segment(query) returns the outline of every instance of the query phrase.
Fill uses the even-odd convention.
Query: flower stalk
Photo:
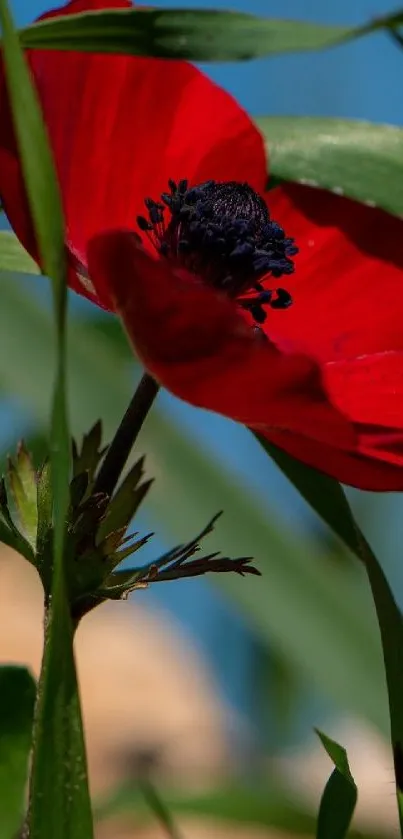
[[[148,413],[154,402],[159,390],[159,385],[148,373],[144,373],[108,450],[97,477],[94,488],[94,492],[111,496],[114,490],[131,451]]]

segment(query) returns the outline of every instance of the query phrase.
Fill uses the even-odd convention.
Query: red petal
[[[401,427],[403,437],[403,352],[391,351],[388,352],[366,355],[344,361],[327,364],[324,368],[324,375],[326,386],[333,402],[356,423],[373,424],[393,429]]]
[[[294,304],[285,311],[270,311],[265,325],[271,338],[283,346],[289,344],[297,347],[322,363],[403,348],[402,310],[403,306],[403,221],[380,210],[366,206],[321,190],[295,185],[288,185],[269,192],[266,197],[273,217],[284,226],[288,236],[295,237],[300,253],[295,257],[296,271],[285,283],[293,297]]]
[[[356,452],[344,452],[336,448],[305,437],[299,436],[285,432],[271,431],[264,435],[273,443],[286,451],[292,456],[346,484],[365,490],[380,491],[403,491],[403,432],[398,432],[399,445],[394,454],[391,462],[383,461],[378,458],[386,453],[365,444],[364,438],[359,439]],[[383,438],[374,433],[375,440],[379,441]]]
[[[144,197],[157,197],[166,189],[168,179],[188,178],[192,184],[209,179],[247,181],[258,190],[263,191],[266,177],[266,163],[262,138],[246,114],[230,96],[189,63],[113,55],[101,55],[46,51],[30,51],[30,58],[55,156],[63,196],[68,240],[76,257],[84,263],[87,240],[104,230],[122,227],[136,227],[136,216],[144,212]],[[32,252],[30,237],[25,238],[27,207],[21,196],[21,186],[13,170],[3,172],[5,159],[1,159],[0,190],[12,225]],[[119,7],[130,5],[119,0],[77,0],[52,14],[64,14],[86,9]],[[0,146],[10,148],[10,130],[4,118],[4,101],[1,106]],[[109,302],[107,288],[96,288],[105,303]]]
[[[151,258],[130,232],[119,231],[95,239],[89,244],[88,259],[90,276],[95,285],[102,284],[109,286],[117,311],[121,314],[134,347],[145,365],[159,382],[178,396],[195,405],[216,411],[255,428],[280,427],[332,441],[338,446],[353,445],[354,436],[351,427],[326,400],[315,365],[302,355],[279,353],[268,340],[260,337],[247,327],[235,304],[189,275],[176,271],[165,261]]]
[[[292,185],[274,191],[267,196],[274,216],[297,241],[301,253],[296,259],[296,271],[287,284],[294,298],[294,304],[285,311],[269,311],[265,327],[270,337],[279,347],[306,353],[321,365],[324,385],[330,400],[343,414],[356,424],[377,426],[382,439],[382,446],[370,445],[370,456],[388,460],[387,450],[394,452],[400,464],[399,448],[403,437],[403,334],[401,314],[403,306],[403,252],[401,246],[403,222],[379,210],[312,188]],[[368,444],[360,437],[359,447],[362,453]],[[402,429],[401,435],[396,435],[395,429]]]

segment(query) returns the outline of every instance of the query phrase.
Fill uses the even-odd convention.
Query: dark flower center
[[[284,288],[264,289],[260,281],[267,273],[277,279],[294,271],[293,257],[298,251],[293,239],[286,237],[283,229],[271,219],[265,201],[246,183],[208,181],[190,189],[186,180],[176,182],[169,180],[169,192],[161,194],[161,200],[145,199],[148,217],[139,216],[137,220],[140,229],[147,234],[151,242],[161,255],[177,259],[190,271],[199,276],[209,285],[222,290],[249,311],[257,323],[263,323],[266,317],[263,307],[286,308],[292,303],[291,295]]]

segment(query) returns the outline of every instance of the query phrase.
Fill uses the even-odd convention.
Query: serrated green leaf
[[[41,274],[37,265],[20,243],[14,233],[7,231],[0,231],[0,272],[19,272],[29,274]]]
[[[127,528],[134,516],[138,508],[148,491],[153,481],[151,480],[139,484],[144,475],[144,457],[137,461],[126,476],[110,501],[105,519],[101,524],[98,533],[98,544],[109,534],[124,527]]]
[[[7,522],[2,513],[0,513],[0,542],[18,551],[18,537],[16,537],[15,533],[9,526]]]
[[[20,443],[15,460],[9,459],[8,464],[8,480],[13,495],[15,508],[15,513],[18,518],[18,522],[19,526],[30,545],[33,550],[35,550],[37,537],[37,524],[38,520],[37,505],[37,493],[36,476],[30,456],[23,443]]]
[[[147,543],[153,534],[147,534],[136,539],[129,537],[127,547],[123,547],[112,555],[107,562],[107,568],[113,569],[127,558],[133,554]],[[137,534],[133,534],[133,536],[137,536]]]
[[[82,541],[90,543],[91,547],[94,546],[95,538],[99,523],[104,517],[108,502],[108,497],[98,494],[89,496],[86,500],[80,507],[74,523],[71,529],[71,533],[75,535],[77,543]],[[78,548],[80,554],[82,549]]]
[[[328,189],[353,199],[379,207],[398,216],[403,216],[403,195],[400,187],[403,177],[403,129],[395,126],[341,119],[306,117],[263,117],[255,120],[267,143],[270,171],[276,178],[299,182]]]
[[[16,466],[18,473],[25,495],[31,506],[35,506],[35,512],[36,510],[37,491],[36,484],[36,474],[30,453],[28,451],[23,441],[21,441],[17,449],[16,462]]]
[[[76,510],[83,501],[88,489],[89,483],[89,473],[80,471],[72,480],[70,483],[70,503],[73,510]]]
[[[144,573],[144,568],[137,569],[117,571],[110,576],[98,590],[98,596],[110,599],[121,599],[127,597],[138,585],[139,580]],[[146,583],[141,582],[139,587],[144,588],[148,585]]]
[[[318,730],[316,731],[324,747],[334,764],[335,768],[328,781],[322,796],[319,811],[316,835],[317,839],[343,839],[347,834],[354,812],[357,800],[357,788],[350,770],[346,750],[336,742]]]
[[[51,475],[51,466],[49,461],[47,460],[39,471],[37,478],[37,509],[38,513],[37,536],[36,548],[37,562],[38,569],[41,576],[45,591],[49,591],[51,584],[51,552],[53,532],[53,509]]]
[[[301,21],[261,18],[244,13],[203,9],[198,10],[184,9],[150,10],[139,9],[95,12],[48,19],[22,30],[20,34],[22,44],[26,47],[33,47],[100,52],[120,52],[137,55],[190,59],[201,61],[216,60],[247,60],[261,56],[289,52],[324,49],[377,30],[396,27],[403,21],[403,13],[399,12],[384,16],[360,27],[332,26]]]
[[[16,526],[9,509],[7,492],[5,484],[4,478],[0,478],[0,506],[1,510],[0,517],[0,541],[14,549],[25,557],[29,561],[34,564],[34,554],[31,546]]]
[[[17,834],[23,823],[29,755],[31,747],[32,729],[36,688],[34,679],[27,669],[19,666],[5,665],[0,667],[0,787],[1,791],[0,802],[0,839],[10,839]]]
[[[96,471],[103,456],[105,449],[101,448],[102,438],[102,424],[99,419],[85,436],[84,434],[80,452],[76,447],[73,459],[73,475],[76,476],[86,472],[88,475],[88,484],[92,483]]]

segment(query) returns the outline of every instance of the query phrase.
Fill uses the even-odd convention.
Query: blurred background
[[[149,771],[173,811],[184,837],[265,837],[313,834],[320,795],[331,769],[312,728],[317,726],[346,746],[360,793],[355,826],[361,835],[386,838],[396,831],[391,754],[387,746],[387,707],[379,641],[367,585],[359,567],[322,526],[245,429],[219,417],[189,407],[162,392],[139,439],[136,454],[147,454],[147,472],[157,479],[135,523],[136,530],[156,534],[142,554],[143,563],[196,534],[220,508],[225,511],[206,547],[234,556],[253,554],[263,576],[164,583],[136,593],[128,602],[104,606],[85,619],[77,637],[78,662],[87,731],[92,789],[98,803],[100,837],[161,836],[161,829],[151,821],[138,780]],[[283,57],[244,64],[208,65],[203,69],[238,98],[252,115],[283,114],[336,116],[402,124],[401,86],[395,82],[402,70],[402,53],[384,33],[323,53]],[[40,279],[1,274],[0,339],[0,448],[4,458],[22,435],[40,458],[49,413],[51,328],[46,283]],[[113,434],[140,376],[117,322],[71,294],[70,379],[72,426],[78,436],[101,416],[106,440]],[[0,554],[0,660],[26,662],[38,673],[41,651],[41,592],[33,570],[9,551]],[[349,492],[357,518],[384,565],[399,602],[403,602],[403,575],[398,548],[402,542],[402,498]],[[263,0],[222,0],[220,5],[255,13],[354,25],[391,10],[387,0],[344,0],[324,6],[319,0],[285,0],[274,7]],[[14,15],[21,26],[49,7],[49,2],[13,0]]]

